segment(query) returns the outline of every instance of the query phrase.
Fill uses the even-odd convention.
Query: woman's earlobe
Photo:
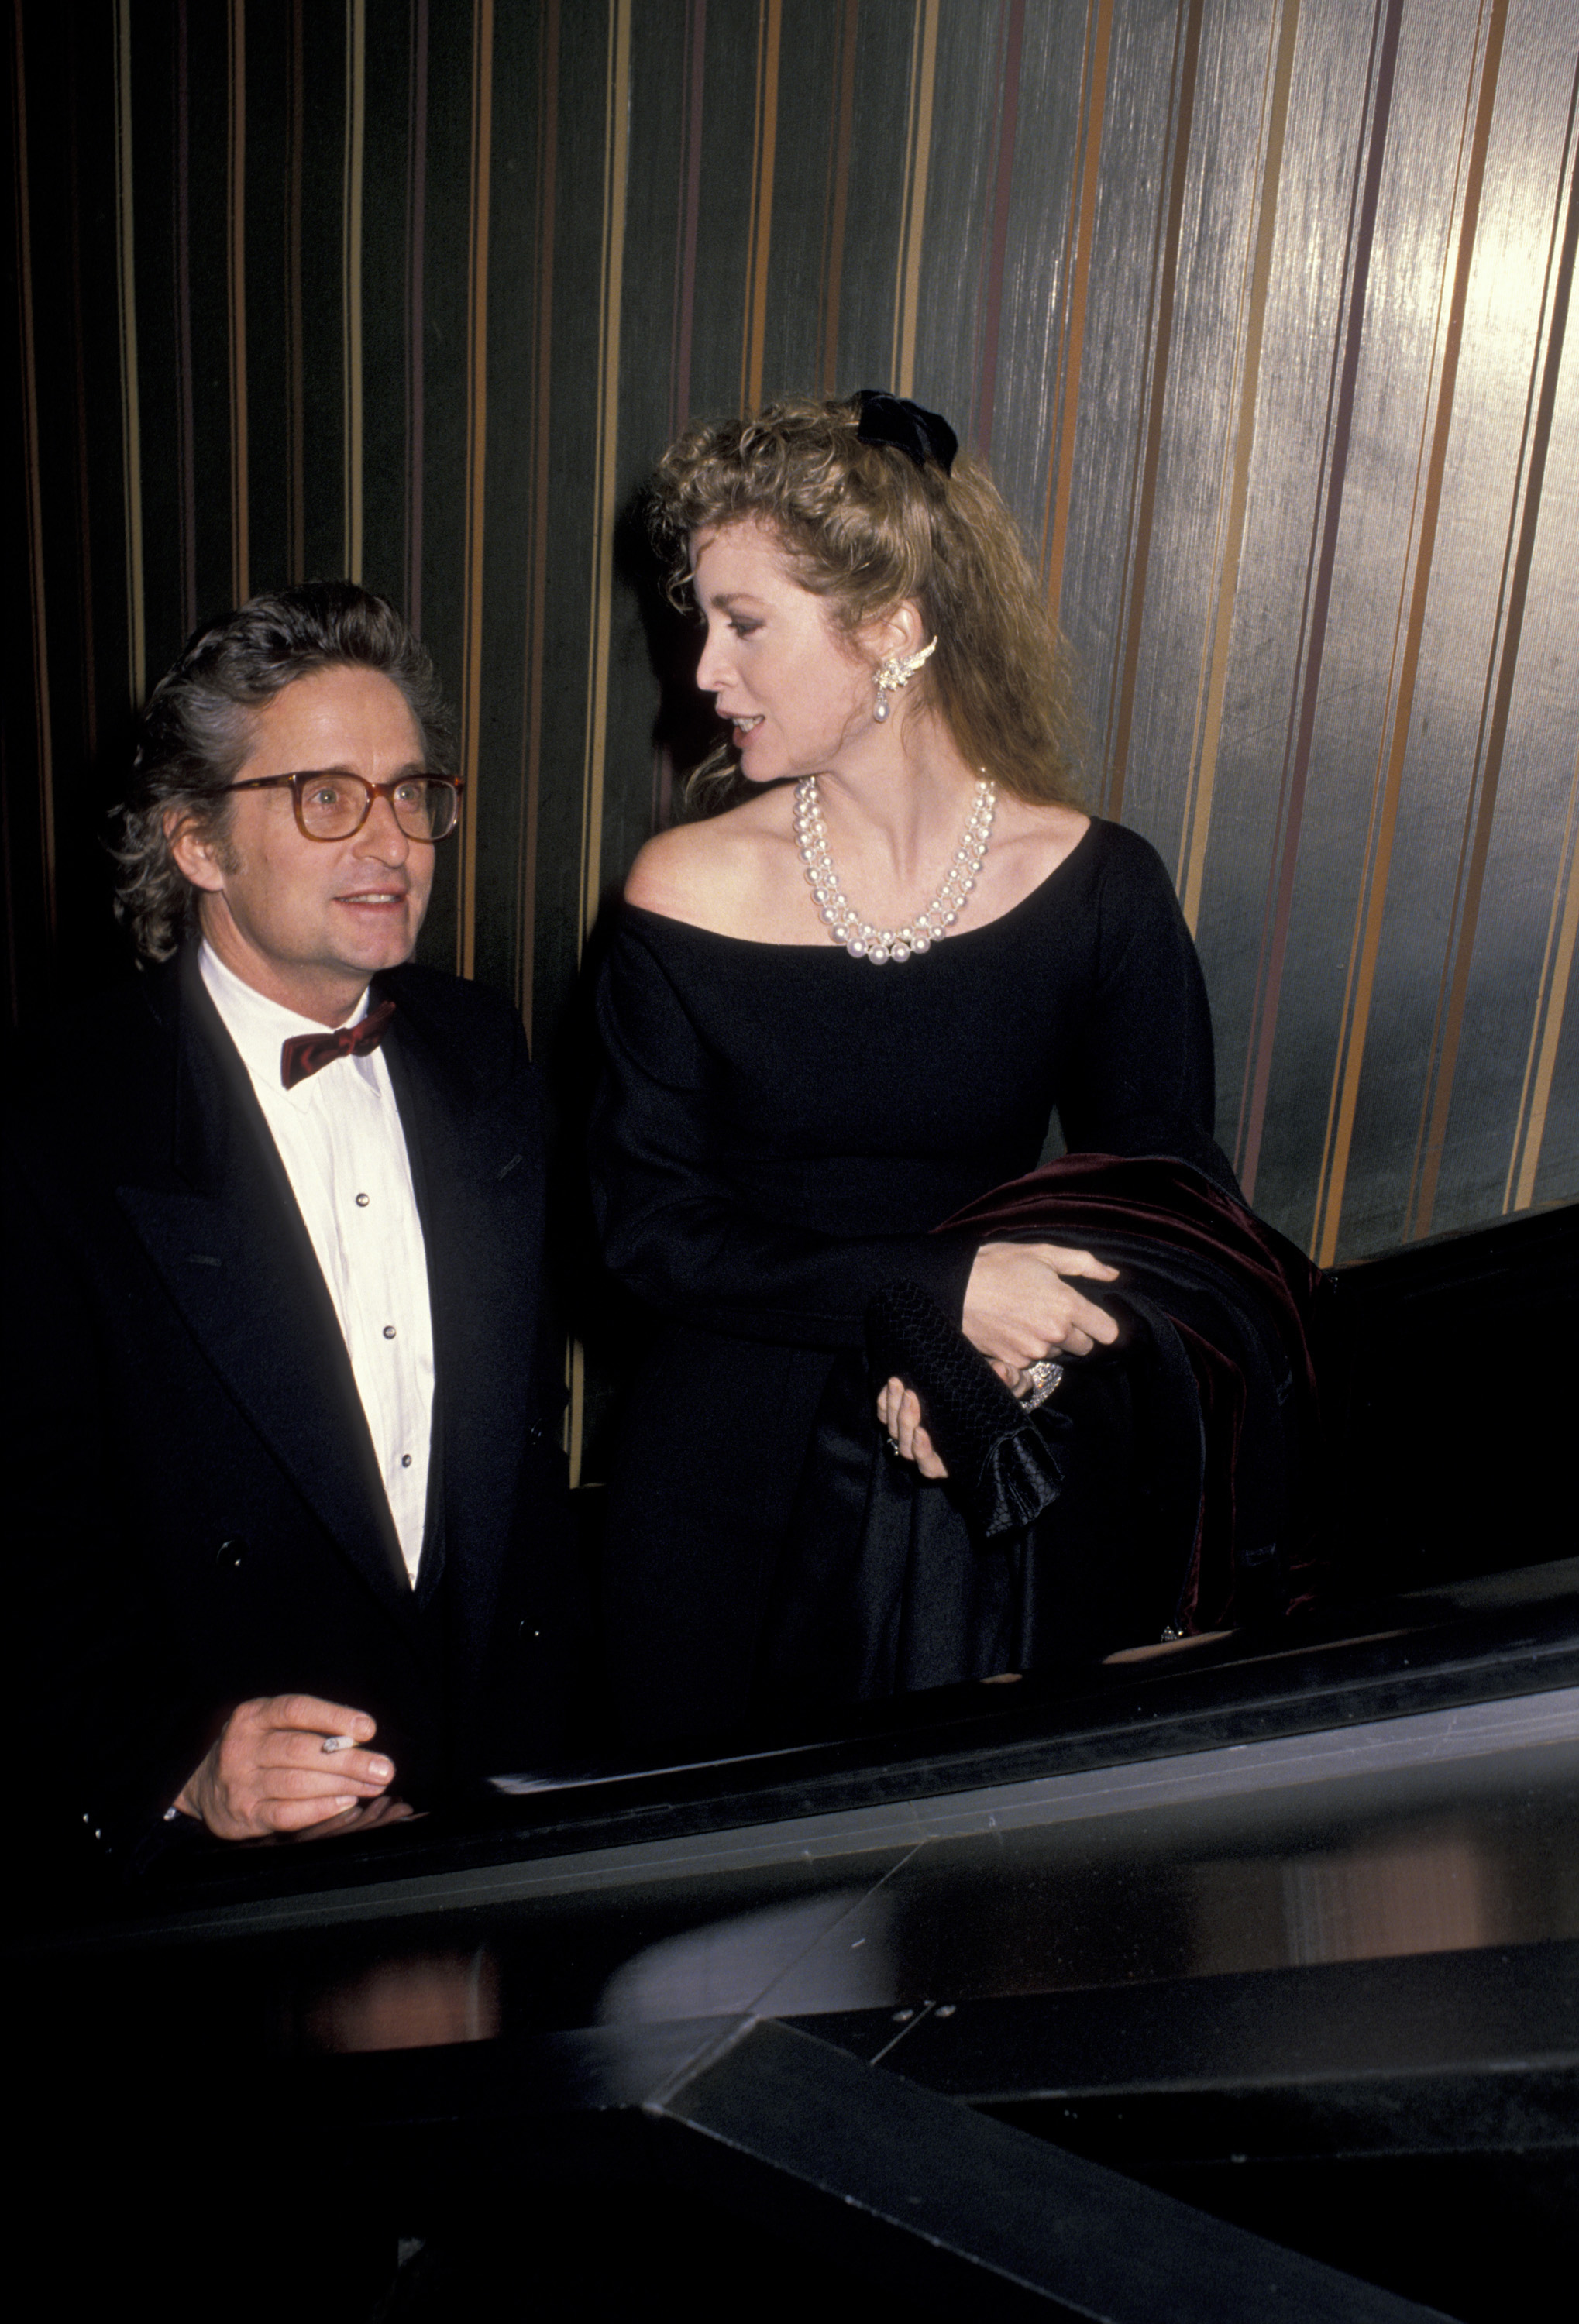
[[[892,609],[876,626],[872,641],[875,657],[880,660],[910,659],[927,645],[930,635],[919,607],[913,600],[907,600]]]

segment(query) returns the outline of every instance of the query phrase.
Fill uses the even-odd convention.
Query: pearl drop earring
[[[901,690],[936,650],[937,641],[934,637],[928,644],[911,655],[891,654],[880,663],[875,673],[876,696],[873,713],[875,723],[885,723],[891,713],[890,696]]]

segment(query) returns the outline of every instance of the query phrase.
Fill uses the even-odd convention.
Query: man
[[[558,1422],[561,1394],[543,1313],[543,1148],[538,1098],[519,1020],[502,1000],[410,961],[459,800],[432,666],[390,604],[348,584],[327,582],[263,596],[199,633],[148,703],[118,846],[119,904],[147,965],[134,984],[32,1045],[18,1077],[5,1205],[16,1279],[7,1406],[13,1590],[34,1803],[110,1858],[140,1867],[183,1826],[233,1839],[346,1830],[391,1818],[486,1771],[531,1764],[553,1750],[565,1715],[576,1635]]]

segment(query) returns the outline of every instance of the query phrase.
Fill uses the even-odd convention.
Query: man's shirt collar
[[[206,987],[255,1085],[284,1095],[281,1073],[281,1051],[286,1039],[304,1034],[321,1034],[326,1028],[321,1020],[309,1019],[268,998],[235,973],[220,958],[205,937],[199,947],[199,969]],[[370,995],[365,989],[346,1023],[357,1024],[368,1012]],[[312,1086],[304,1081],[291,1094],[294,1097]],[[371,1064],[371,1059],[346,1061],[359,1067]]]

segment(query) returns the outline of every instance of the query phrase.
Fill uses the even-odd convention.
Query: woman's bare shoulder
[[[1075,851],[1089,829],[1091,818],[1080,808],[1058,803],[1029,801],[1011,795],[1000,795],[994,817],[993,842],[1013,887],[1024,894],[1041,883]]]
[[[729,933],[750,907],[753,894],[767,873],[767,859],[787,836],[789,817],[774,798],[752,798],[719,816],[671,827],[649,840],[637,856],[624,886],[625,899],[644,910]]]
[[[1061,803],[1028,800],[1011,794],[1000,793],[994,824],[1005,838],[1020,839],[1064,854],[1070,851],[1084,835],[1092,819],[1082,808]]]

